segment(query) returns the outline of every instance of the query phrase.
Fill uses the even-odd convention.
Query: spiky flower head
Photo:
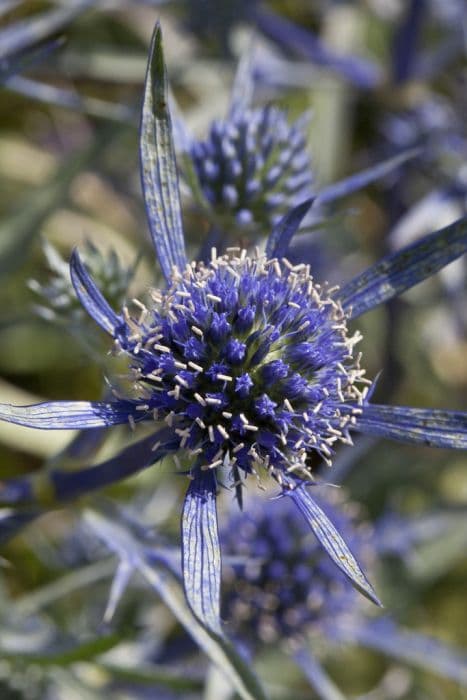
[[[193,142],[191,152],[193,163],[203,192],[215,213],[228,228],[233,225],[263,231],[278,221],[287,211],[311,196],[313,181],[310,158],[307,152],[305,130],[307,115],[290,125],[286,113],[277,107],[269,106],[256,108],[234,109],[226,119],[213,121],[207,140]]]
[[[354,348],[360,337],[358,333],[350,334],[343,308],[332,296],[333,291],[316,283],[305,265],[290,266],[286,260],[268,259],[264,256],[248,257],[245,251],[230,249],[227,255],[217,257],[214,249],[210,264],[189,265],[182,273],[175,273],[167,290],[153,292],[153,306],[140,308],[136,317],[127,313],[116,346],[130,355],[141,418],[153,414],[170,425],[181,438],[181,447],[187,449],[191,464],[196,456],[203,470],[214,470],[221,465],[231,465],[233,482],[264,467],[282,486],[292,485],[297,478],[311,478],[313,454],[329,462],[336,442],[350,442],[349,430],[356,421],[367,388],[361,389],[365,381]]]
[[[356,614],[360,609],[360,599],[340,570],[331,561],[313,535],[305,536],[302,519],[286,497],[270,504],[264,499],[256,498],[245,516],[234,512],[220,533],[226,555],[242,563],[224,567],[224,579],[223,612],[231,630],[238,636],[253,643],[259,640],[269,643],[301,636],[312,630],[319,631],[327,621],[342,615]],[[356,523],[354,506],[345,506],[342,497],[334,490],[328,488],[324,494],[322,488],[316,500],[340,531],[346,532],[347,541],[366,569],[371,561],[370,548],[371,527]]]

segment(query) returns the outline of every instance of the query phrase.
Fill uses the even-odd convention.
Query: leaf
[[[340,198],[345,197],[354,192],[364,188],[369,184],[387,175],[409,160],[415,157],[420,153],[420,149],[414,148],[403,152],[393,157],[330,185],[321,190],[316,197],[316,204],[319,205],[327,204]]]
[[[251,668],[249,663],[243,659],[232,643],[224,637],[218,637],[212,635],[201,626],[193,615],[185,601],[180,587],[174,585],[174,580],[172,576],[153,564],[151,566],[144,564],[138,567],[140,572],[157,591],[163,601],[212,662],[217,665],[243,700],[266,700],[266,696]]]
[[[114,121],[125,124],[137,123],[137,116],[128,105],[106,101],[99,98],[83,95],[69,89],[52,85],[36,80],[18,75],[7,76],[17,71],[14,63],[7,73],[3,87],[16,93],[45,104],[56,106],[92,116],[92,117]],[[0,71],[0,81],[3,75]]]
[[[112,662],[99,661],[97,665],[101,669],[110,674],[116,679],[141,686],[161,685],[179,692],[185,691],[190,693],[195,692],[199,693],[202,689],[202,681],[196,677],[192,677],[184,671],[182,673],[178,672],[172,668],[154,664],[149,664],[140,663],[136,666],[131,662],[126,666],[122,664],[118,665]]]
[[[94,0],[73,0],[64,7],[39,14],[33,17],[19,21],[5,28],[0,31],[0,61],[28,49],[60,32],[78,16],[95,4]]]
[[[173,559],[162,550],[151,547],[144,546],[140,533],[135,537],[126,523],[121,520],[110,519],[101,512],[87,510],[84,518],[93,528],[96,533],[120,558],[125,560],[144,577],[181,624],[210,659],[221,671],[243,700],[266,700],[266,696],[248,662],[244,660],[231,642],[225,638],[208,632],[198,621],[187,604],[180,583],[181,571],[175,574]]]
[[[62,640],[55,649],[52,647],[43,653],[19,652],[16,648],[10,652],[0,646],[0,658],[13,659],[27,663],[32,663],[43,666],[49,665],[60,666],[68,666],[80,661],[93,661],[95,657],[108,651],[121,642],[121,638],[117,635],[105,635],[88,640],[80,644],[69,644],[67,648]]]
[[[164,428],[132,444],[113,457],[95,465],[69,471],[67,467],[40,471],[31,475],[5,481],[0,485],[0,504],[27,504],[52,506],[52,505],[74,499],[125,479],[161,460],[168,454],[178,449],[181,438],[173,435],[170,429]]]
[[[195,614],[208,629],[221,636],[220,615],[220,597],[221,559],[217,521],[216,498],[216,480],[212,470],[199,472],[191,482],[185,498],[182,516],[182,564],[185,593],[189,604]]]
[[[356,589],[376,605],[381,606],[379,599],[363,573],[358,563],[338,531],[323,511],[316,503],[304,486],[298,486],[283,493],[290,496],[306,520],[316,537],[327,553],[337,566],[345,575]]]
[[[113,559],[108,559],[99,561],[71,572],[36,590],[31,593],[27,593],[18,599],[12,604],[11,609],[13,619],[31,616],[52,605],[58,600],[69,595],[74,592],[88,586],[93,586],[98,582],[106,578],[110,578],[114,570],[115,566]]]
[[[266,247],[266,256],[270,259],[275,257],[280,258],[285,256],[289,245],[293,237],[297,231],[302,221],[308,212],[313,203],[314,199],[310,198],[296,206],[286,214],[282,218],[276,225],[267,240]]]
[[[382,76],[381,69],[374,63],[366,59],[351,55],[344,55],[335,52],[310,31],[299,26],[272,11],[268,8],[255,5],[249,12],[261,32],[278,44],[305,57],[313,63],[332,70],[359,88],[366,89],[374,88],[381,80]]]
[[[441,269],[467,251],[467,216],[444,228],[433,233],[393,254],[387,256],[366,270],[341,289],[338,294],[345,310],[349,311],[351,318],[356,318],[369,310],[409,289]]]
[[[329,677],[319,662],[311,652],[303,646],[292,655],[294,659],[305,675],[320,700],[345,700],[345,697],[334,683]]]
[[[427,445],[431,447],[459,449],[467,449],[467,413],[434,409],[425,409],[401,406],[391,406],[371,404],[365,404],[354,428],[358,431],[368,435],[374,435],[407,443]]]
[[[247,48],[243,53],[238,63],[230,97],[229,118],[233,119],[238,115],[243,115],[251,106],[254,89],[254,75],[253,71],[254,57],[254,53],[253,36]]]
[[[117,315],[110,306],[104,297],[81,260],[77,249],[74,249],[70,261],[70,271],[72,283],[79,300],[88,313],[104,331],[115,337],[116,330],[122,323],[122,318]]]
[[[343,623],[331,624],[332,634],[341,642],[353,643],[377,650],[405,664],[411,664],[426,671],[435,673],[467,686],[467,655],[460,650],[444,644],[436,639],[431,637],[398,627],[394,621],[388,618],[382,618],[372,621],[358,623],[354,621],[351,626]]]
[[[234,692],[230,684],[217,666],[211,664],[206,675],[205,685],[202,700],[232,700]]]
[[[156,249],[161,267],[167,282],[171,280],[174,265],[181,271],[186,267],[186,258],[177,170],[172,133],[172,128],[168,102],[168,82],[163,53],[161,27],[157,24],[153,34],[146,77],[145,90],[141,124],[140,141],[141,176],[148,221],[153,242]]]
[[[25,406],[18,406],[7,404],[0,404],[0,420],[32,428],[46,430],[79,429],[103,427],[128,423],[128,416],[139,417],[134,405],[126,402],[55,401]]]

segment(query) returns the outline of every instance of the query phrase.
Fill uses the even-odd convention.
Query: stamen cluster
[[[267,228],[274,224],[288,211],[311,195],[313,182],[310,159],[307,153],[303,119],[290,126],[283,110],[273,107],[244,110],[236,113],[225,121],[214,121],[206,141],[195,142],[192,147],[192,158],[203,192],[217,214],[242,226]]]
[[[205,470],[230,465],[234,477],[257,472],[257,467],[265,467],[280,484],[288,485],[290,478],[310,478],[313,453],[330,463],[335,442],[350,442],[349,431],[356,422],[367,387],[360,391],[359,384],[368,383],[353,350],[361,335],[349,336],[344,312],[332,295],[334,290],[315,283],[306,264],[293,266],[285,260],[267,260],[264,256],[248,257],[246,251],[235,248],[220,258],[213,249],[210,264],[192,263],[183,273],[175,272],[169,290],[152,292],[153,306],[149,309],[141,305],[137,319],[125,308],[125,323],[116,346],[130,354],[142,420],[152,414],[156,420],[164,420],[181,439],[181,447],[189,451],[190,461]]]

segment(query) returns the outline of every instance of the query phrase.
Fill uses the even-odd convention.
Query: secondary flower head
[[[85,311],[77,298],[71,281],[69,264],[63,259],[57,248],[44,239],[43,246],[43,251],[50,273],[46,283],[42,283],[34,279],[30,280],[29,288],[41,298],[41,304],[36,305],[36,310],[39,315],[47,320],[74,325],[81,325],[86,317]],[[84,259],[89,270],[112,307],[117,308],[121,307],[125,299],[136,268],[136,263],[128,267],[123,265],[116,252],[112,249],[105,254],[95,247],[91,241],[85,241]]]
[[[156,28],[151,48],[141,126],[141,158],[142,182],[151,234],[167,287],[153,294],[149,307],[137,302],[138,313],[134,316],[126,306],[119,315],[110,307],[75,250],[71,260],[71,277],[77,296],[91,317],[113,338],[116,350],[126,353],[135,391],[107,402],[51,402],[25,407],[0,405],[0,419],[37,428],[90,428],[140,422],[154,425],[154,432],[102,463],[80,470],[53,469],[36,477],[14,479],[2,484],[1,498],[5,504],[36,503],[46,491],[47,505],[86,493],[146,468],[171,453],[179,456],[190,478],[182,515],[182,558],[186,597],[194,612],[213,633],[221,634],[219,610],[220,556],[216,506],[218,472],[229,469],[239,502],[244,478],[263,469],[271,474],[284,494],[295,504],[333,561],[361,592],[377,603],[378,599],[340,533],[312,496],[309,485],[316,456],[330,462],[335,442],[350,442],[350,431],[442,447],[467,448],[467,417],[465,413],[369,404],[365,376],[354,350],[360,334],[348,332],[348,322],[424,279],[467,251],[467,227],[465,218],[378,262],[341,289],[317,285],[308,266],[287,264],[288,245],[310,206],[309,199],[291,210],[272,228],[263,255],[252,255],[235,248],[205,264],[187,262],[160,27]]]
[[[281,644],[281,650],[292,656],[319,697],[341,697],[341,693],[320,663],[321,650],[348,645],[366,647],[379,652],[405,666],[412,665],[455,681],[465,687],[467,683],[466,658],[462,650],[447,646],[436,639],[400,626],[394,619],[384,614],[376,617],[325,553],[314,535],[304,536],[302,519],[286,497],[269,504],[265,499],[253,498],[247,515],[232,512],[221,532],[222,546],[230,561],[224,572],[223,615],[233,637],[246,645],[252,655],[263,644]],[[353,550],[366,567],[372,569],[375,552],[379,558],[389,553],[392,557],[415,553],[420,542],[431,540],[441,541],[446,531],[441,523],[450,519],[448,514],[430,514],[412,519],[399,517],[397,522],[377,521],[374,527],[361,520],[354,504],[345,502],[342,492],[335,489],[315,487],[319,494],[313,498],[346,536]],[[398,552],[398,539],[407,532],[407,540],[403,552]],[[315,641],[319,656],[315,656],[310,638]]]
[[[360,610],[360,599],[343,574],[329,558],[313,535],[305,536],[302,520],[288,499],[282,498],[272,504],[258,498],[253,501],[248,515],[232,514],[221,533],[221,540],[225,553],[245,564],[227,566],[224,576],[223,612],[230,629],[238,636],[254,644],[259,640],[268,643],[291,638],[300,639],[311,630],[321,633],[326,623],[343,615],[351,615]],[[339,495],[334,489],[332,494],[327,493],[314,498],[341,532],[345,532],[347,540],[358,557],[367,567],[369,563],[371,528],[357,524],[349,508],[345,508]]]
[[[191,145],[191,157],[202,191],[216,215],[228,226],[236,225],[263,231],[277,222],[287,211],[311,196],[313,180],[310,158],[307,152],[305,133],[307,114],[291,126],[288,122],[285,112],[277,107],[254,108],[247,104],[237,104],[234,99],[229,115],[224,121],[214,121],[207,139],[203,141],[193,141]]]

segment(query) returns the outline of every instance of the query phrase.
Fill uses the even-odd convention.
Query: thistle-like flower
[[[308,488],[315,458],[331,462],[336,443],[349,443],[352,430],[408,442],[465,449],[467,445],[467,413],[369,404],[370,386],[355,348],[360,336],[348,330],[348,323],[370,309],[408,289],[465,252],[467,248],[467,223],[464,219],[383,260],[340,289],[316,284],[307,265],[291,266],[286,259],[287,246],[309,207],[309,201],[297,206],[274,227],[268,239],[264,257],[233,248],[219,258],[214,251],[209,263],[189,263],[186,257],[176,166],[167,98],[167,81],[160,30],[157,26],[152,43],[143,110],[141,136],[142,181],[151,233],[168,287],[154,292],[149,307],[137,302],[134,310],[124,307],[121,315],[115,312],[102,295],[75,250],[71,260],[71,276],[78,298],[91,316],[113,339],[115,351],[127,357],[135,392],[108,402],[50,402],[27,407],[0,405],[0,419],[43,429],[90,428],[120,424],[153,424],[156,430],[111,459],[81,471],[52,470],[45,475],[3,483],[0,498],[8,504],[35,502],[44,491],[43,478],[48,479],[47,503],[69,499],[130,475],[173,453],[191,477],[182,513],[182,555],[186,596],[194,612],[213,631],[219,633],[220,553],[216,509],[217,474],[227,468],[240,502],[243,482],[267,473],[296,505],[334,562],[366,596],[377,602],[374,591],[339,533],[312,497]]]
[[[322,207],[350,194],[387,175],[418,153],[416,148],[407,149],[388,159],[320,189],[315,188],[312,161],[307,149],[306,133],[310,115],[306,111],[293,123],[288,122],[286,111],[275,106],[255,107],[252,100],[254,91],[254,52],[252,48],[243,55],[238,66],[231,93],[229,110],[225,118],[211,122],[208,136],[203,140],[195,139],[177,114],[175,122],[175,140],[182,174],[191,191],[194,200],[212,224],[209,241],[222,247],[222,252],[231,244],[242,242],[255,243],[288,212],[308,199],[314,198],[313,216],[304,219],[302,230],[322,224]],[[208,246],[204,244],[201,252],[205,253]]]
[[[282,498],[271,504],[264,499],[252,499],[248,514],[232,513],[221,532],[221,540],[224,552],[235,564],[228,564],[224,573],[223,616],[231,633],[254,653],[261,644],[280,643],[284,651],[291,653],[320,697],[320,689],[333,684],[310,648],[310,640],[319,640],[319,647],[348,644],[372,648],[404,664],[411,664],[467,685],[466,660],[462,651],[444,645],[436,639],[401,627],[389,616],[371,617],[363,599],[355,593],[340,570],[328,559],[314,536],[304,537],[301,518],[288,499]],[[386,529],[378,524],[373,527],[357,518],[358,511],[353,504],[345,503],[341,491],[320,488],[316,500],[341,531],[345,531],[353,550],[368,568],[372,569],[374,553],[383,557],[388,552],[395,553]],[[407,533],[409,541],[404,552],[416,550],[417,539],[438,537],[440,528],[428,527],[429,535],[419,533],[424,524],[430,526],[430,515],[419,521],[399,518],[397,531]],[[334,697],[342,697],[337,690]]]
[[[223,617],[235,636],[247,641],[254,647],[260,642],[273,643],[281,640],[302,638],[304,634],[313,630],[319,633],[330,620],[361,610],[360,599],[343,574],[326,555],[314,536],[305,537],[302,520],[288,499],[282,498],[271,504],[266,499],[254,498],[247,514],[232,513],[220,534],[223,551],[241,564],[226,566],[224,572]],[[369,526],[357,524],[352,509],[344,505],[342,496],[336,489],[319,490],[320,495],[313,498],[341,532],[345,532],[347,540],[353,551],[367,569],[371,563],[372,530]]]
[[[262,231],[277,223],[285,213],[312,195],[313,180],[310,157],[307,153],[305,131],[307,119],[306,114],[292,125],[288,124],[286,113],[277,107],[253,107],[234,99],[229,114],[224,121],[217,120],[212,123],[208,137],[203,141],[193,141],[191,145],[191,157],[202,192],[216,215],[227,229],[243,227],[250,231]]]

